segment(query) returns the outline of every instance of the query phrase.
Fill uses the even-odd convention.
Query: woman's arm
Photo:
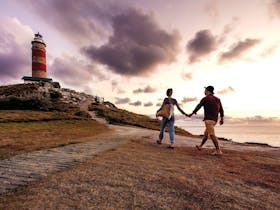
[[[179,111],[184,115],[186,115],[186,114],[180,107],[176,99],[174,99],[175,103],[174,103]]]

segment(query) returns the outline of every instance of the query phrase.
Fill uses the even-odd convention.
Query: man
[[[205,127],[206,127],[202,141],[200,145],[196,145],[197,150],[201,150],[203,146],[206,142],[209,135],[212,140],[215,146],[216,150],[213,154],[222,154],[217,137],[215,136],[215,132],[214,127],[216,124],[218,120],[218,115],[220,112],[220,126],[224,123],[223,119],[224,115],[224,112],[220,99],[215,96],[214,95],[214,87],[212,86],[207,86],[209,87],[205,87],[205,97],[201,99],[200,103],[197,105],[193,112],[188,116],[190,117],[194,114],[196,114],[199,109],[203,106],[204,108],[204,117]]]

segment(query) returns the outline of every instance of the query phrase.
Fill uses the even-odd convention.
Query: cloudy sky
[[[280,101],[278,88],[280,72],[280,29],[280,0],[252,0],[248,1],[238,0],[173,0],[101,0],[0,0],[0,85],[21,83],[21,76],[31,76],[31,42],[35,33],[40,32],[47,45],[47,70],[48,76],[59,82],[63,87],[100,96],[114,103],[120,108],[144,114],[154,114],[162,102],[167,88],[173,88],[174,96],[186,112],[190,113],[204,95],[204,87],[210,85],[215,86],[215,93],[222,101],[227,116],[236,117],[249,117],[260,116],[265,118],[280,117]]]

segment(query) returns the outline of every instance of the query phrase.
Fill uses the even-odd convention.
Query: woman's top
[[[176,106],[181,113],[185,115],[187,114],[182,110],[178,104],[177,100],[173,98],[165,98],[161,106],[157,112],[160,111],[165,104],[170,104],[171,106],[171,116],[174,116],[174,110],[173,106],[176,105]]]

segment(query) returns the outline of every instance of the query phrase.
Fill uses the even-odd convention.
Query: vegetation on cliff
[[[145,128],[156,130],[159,130],[160,126],[160,120],[150,118],[149,116],[138,114],[121,109],[119,109],[114,105],[109,102],[104,102],[104,104],[99,104],[93,103],[89,106],[89,110],[95,112],[98,117],[100,117],[105,118],[107,122],[111,124],[122,125],[128,125]],[[185,130],[175,126],[175,132],[177,135],[192,136],[192,134],[186,131]]]

